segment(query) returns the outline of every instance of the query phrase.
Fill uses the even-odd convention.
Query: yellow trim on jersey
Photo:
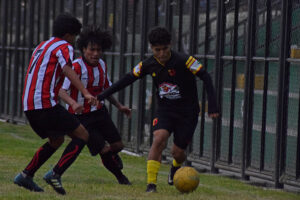
[[[195,57],[190,56],[186,63],[187,68],[191,71],[194,75],[198,73],[203,66],[199,61],[194,58]]]
[[[135,66],[133,70],[133,75],[137,77],[139,77],[141,72],[142,62],[139,62],[138,65]]]
[[[153,54],[153,56],[157,62],[163,66],[165,66],[165,64],[161,63],[158,58],[156,58]],[[169,54],[169,58],[168,61],[170,59],[172,54],[170,50]]]
[[[153,56],[157,62],[163,66],[164,66],[166,65],[162,63],[154,56]]]
[[[187,67],[188,65],[191,61],[193,58],[194,57],[190,56],[187,61],[186,64]]]

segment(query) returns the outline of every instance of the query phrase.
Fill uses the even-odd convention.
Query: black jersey
[[[142,61],[134,67],[132,72],[128,73],[119,80],[97,96],[98,100],[101,101],[116,92],[131,84],[138,79],[143,77],[148,74],[152,76],[154,84],[157,88],[158,110],[164,110],[181,111],[190,113],[194,112],[199,113],[199,108],[197,90],[195,75],[199,77],[204,83],[208,101],[208,113],[218,113],[219,111],[216,102],[215,93],[211,77],[210,76],[199,62],[192,56],[188,56],[177,52],[171,51],[171,57],[164,66],[152,56],[149,58]]]
[[[192,111],[199,112],[198,96],[196,83],[195,76],[202,68],[202,64],[197,61],[194,57],[184,54],[172,51],[171,52],[171,56],[169,60],[163,65],[153,56],[150,57],[141,62],[136,66],[134,68],[132,73],[136,78],[141,78],[148,74],[152,76],[153,82],[157,89],[158,109],[166,109],[179,110],[186,111],[187,109]]]

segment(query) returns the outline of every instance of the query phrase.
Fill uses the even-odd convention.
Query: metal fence
[[[0,0],[0,118],[12,122],[26,122],[21,105],[21,98],[25,72],[33,49],[40,41],[48,39],[51,35],[52,20],[61,12],[70,12],[80,19],[84,25],[97,24],[112,32],[114,40],[112,49],[104,54],[104,58],[108,64],[112,82],[116,81],[140,61],[150,55],[146,36],[150,28],[157,25],[166,26],[171,32],[173,49],[193,55],[201,61],[213,77],[217,93],[217,101],[221,109],[221,117],[214,122],[206,115],[207,105],[202,82],[197,81],[200,100],[199,122],[191,145],[188,150],[188,162],[193,165],[199,164],[215,173],[222,169],[237,174],[247,181],[251,176],[271,181],[277,189],[289,184],[300,188],[300,106],[299,102],[300,70],[300,0],[294,0],[145,0]],[[152,142],[151,125],[155,105],[154,90],[150,76],[117,93],[119,100],[133,109],[133,119],[126,119],[109,104],[112,117],[120,130],[127,149],[137,153],[147,153]],[[168,148],[164,153],[164,159],[169,157]]]

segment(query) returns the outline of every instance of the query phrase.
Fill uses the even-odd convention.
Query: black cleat
[[[125,175],[123,175],[119,178],[117,178],[119,183],[119,184],[126,185],[131,185],[131,183]]]
[[[31,191],[38,192],[44,192],[44,190],[40,187],[33,181],[32,177],[27,176],[23,176],[22,173],[19,173],[14,179],[14,183]]]
[[[148,193],[153,192],[157,192],[156,187],[156,185],[154,184],[148,184],[147,187],[146,192],[150,192]]]
[[[63,187],[62,188],[61,180],[60,176],[54,175],[53,171],[51,170],[49,171],[45,174],[43,178],[48,184],[52,186],[55,191],[60,194],[65,195],[66,193]]]
[[[180,167],[174,167],[172,164],[172,166],[169,173],[168,178],[168,183],[169,185],[173,185],[174,184],[173,181],[174,176],[176,172]]]

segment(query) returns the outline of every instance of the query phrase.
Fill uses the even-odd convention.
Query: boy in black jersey
[[[212,81],[210,76],[203,67],[194,57],[179,53],[171,50],[171,35],[165,28],[157,27],[150,31],[148,37],[153,56],[141,61],[138,65],[134,67],[133,72],[129,73],[98,96],[99,101],[122,89],[148,74],[152,76],[155,85],[157,89],[157,106],[156,115],[153,121],[154,139],[148,156],[147,167],[147,187],[146,192],[156,192],[157,175],[160,167],[162,152],[166,147],[169,136],[174,132],[174,141],[171,152],[174,159],[172,165],[169,176],[168,183],[173,186],[173,177],[176,171],[186,159],[185,150],[192,139],[198,120],[199,107],[195,75],[199,77],[204,83],[208,98],[208,117],[215,118],[219,116],[219,112],[216,103],[215,93]]]

